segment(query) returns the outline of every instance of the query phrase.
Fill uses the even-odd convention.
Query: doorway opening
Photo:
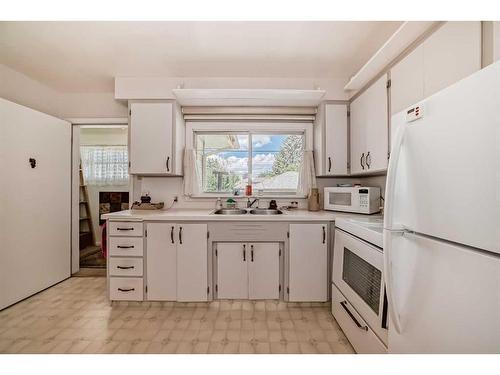
[[[79,269],[78,276],[92,276],[105,275],[106,267],[105,247],[103,241],[103,226],[105,221],[100,218],[102,214],[124,210],[129,208],[128,141],[128,129],[126,125],[81,125],[73,129],[73,134],[78,133],[74,140],[73,144],[79,151],[72,156],[79,158],[78,167],[78,207],[77,211],[78,221],[78,263]]]

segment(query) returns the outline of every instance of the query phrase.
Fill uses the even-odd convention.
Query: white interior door
[[[390,353],[500,353],[500,325],[496,324],[500,313],[500,295],[498,289],[500,282],[500,257],[473,250],[460,246],[415,235],[394,233],[391,240],[391,270],[395,304],[401,323],[400,335],[390,325],[388,347]]]
[[[249,285],[248,287],[249,299],[279,299],[279,283],[280,269],[279,265],[280,255],[280,247],[279,243],[249,243],[250,251],[250,258],[248,264],[248,279]]]
[[[130,105],[131,112],[130,117],[130,173],[146,173],[159,174],[170,173],[173,169],[172,150],[173,122],[173,110],[172,103],[168,102],[135,102]]]
[[[175,236],[176,230],[176,225],[171,223],[147,223],[146,261],[147,267],[146,273],[147,283],[147,300],[160,301],[174,301],[177,297],[177,276],[176,272],[177,266],[177,256],[176,254],[177,240]]]
[[[69,277],[71,270],[71,231],[71,125],[67,122],[8,101],[0,99],[0,169],[2,174],[0,181],[0,310]],[[34,168],[30,165],[29,158],[36,160]]]
[[[217,295],[219,299],[248,299],[248,268],[247,264],[249,252],[247,243],[217,243],[216,247],[217,251]]]
[[[328,229],[326,224],[290,224],[289,253],[289,301],[326,301],[328,284],[327,277],[327,259]]]
[[[179,301],[206,301],[208,296],[207,287],[208,287],[207,230],[207,224],[183,224],[177,224],[177,299]]]

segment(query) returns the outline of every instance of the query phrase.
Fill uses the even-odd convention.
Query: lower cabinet
[[[208,296],[208,279],[207,270],[208,266],[207,251],[207,224],[152,223],[147,223],[146,258],[147,299],[153,301],[206,301]]]
[[[299,302],[322,302],[328,300],[328,224],[300,224],[290,224],[289,233],[289,251],[288,300]]]
[[[279,243],[238,243],[216,243],[216,250],[217,273],[216,282],[216,290],[217,298],[222,299],[279,299],[280,295],[280,262],[281,252]]]

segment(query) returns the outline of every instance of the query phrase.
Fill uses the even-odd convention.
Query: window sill
[[[236,200],[253,199],[274,199],[278,200],[283,199],[307,199],[307,196],[299,195],[260,195],[244,196],[246,195],[240,196],[236,196],[229,194],[215,194],[205,193],[207,194],[202,194],[186,197],[191,199],[211,199],[224,198],[226,199],[231,198]]]

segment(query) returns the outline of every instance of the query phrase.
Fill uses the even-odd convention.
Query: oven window
[[[352,194],[350,193],[346,193],[332,192],[330,193],[329,194],[329,200],[330,204],[338,205],[343,206],[351,206],[351,200]]]
[[[381,282],[381,271],[355,254],[345,247],[344,248],[343,265],[342,278],[368,305],[378,316],[379,313]]]

